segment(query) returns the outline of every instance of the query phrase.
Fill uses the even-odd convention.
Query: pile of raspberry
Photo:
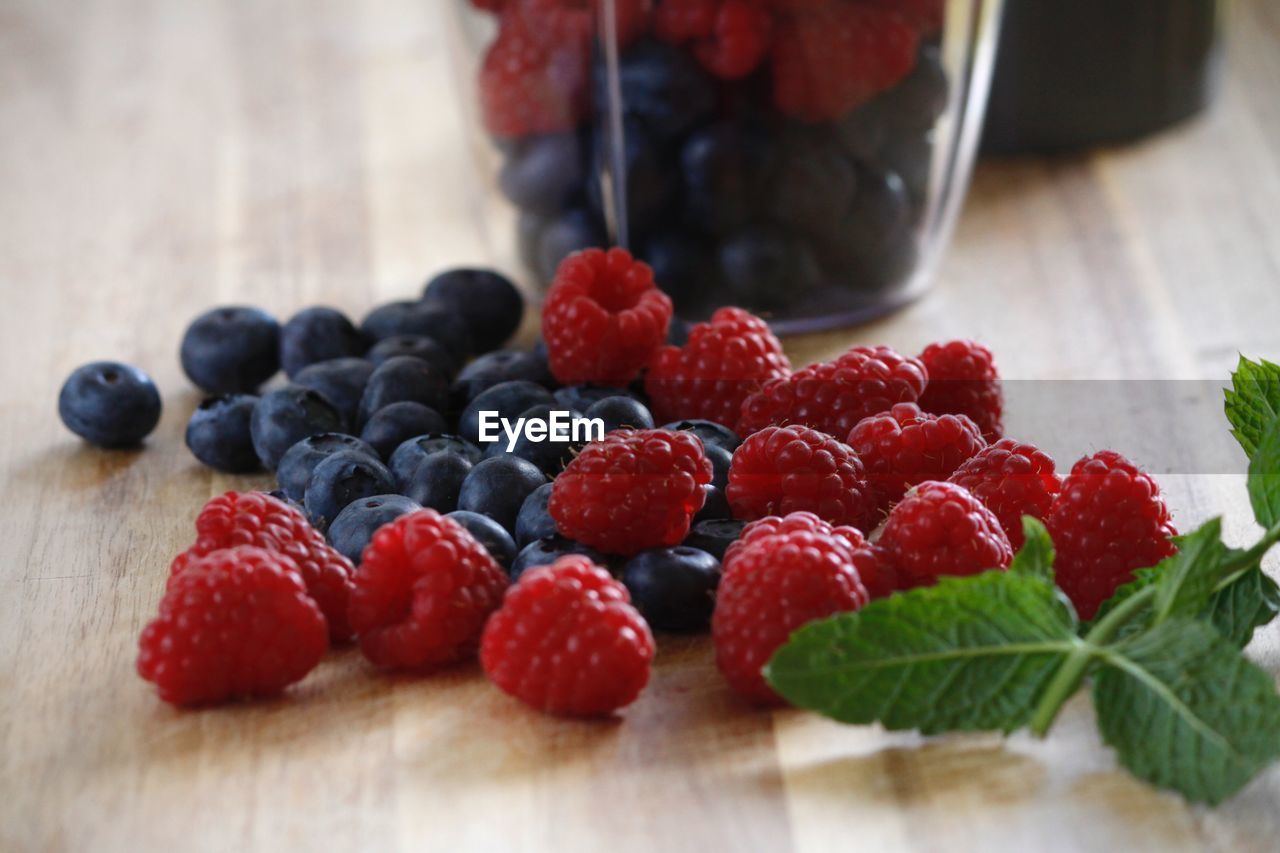
[[[336,548],[350,533],[323,535],[287,497],[235,491],[209,501],[196,518],[194,542],[174,558],[158,615],[141,633],[138,671],[170,703],[193,706],[277,694],[319,665],[330,647],[354,642],[375,669],[429,673],[476,658],[496,687],[540,711],[571,716],[607,715],[636,700],[651,677],[656,633],[711,631],[718,666],[730,688],[754,704],[779,702],[761,673],[775,650],[803,624],[951,576],[1006,568],[1021,543],[1024,515],[1044,521],[1055,542],[1057,582],[1085,620],[1132,573],[1172,553],[1174,529],[1155,480],[1117,453],[1105,450],[1079,460],[1063,479],[1046,452],[1003,434],[1003,392],[991,351],[972,341],[939,342],[910,357],[885,346],[855,346],[830,361],[794,369],[762,318],[727,307],[670,343],[671,306],[647,266],[620,249],[579,252],[564,259],[541,316],[547,394],[608,403],[587,408],[611,419],[609,432],[553,462],[534,451],[548,477],[526,483],[518,507],[508,501],[520,479],[462,486],[463,496],[408,503],[388,519],[374,512],[362,546],[350,559]],[[466,436],[426,434],[404,442],[412,449],[428,446],[412,479],[429,493],[472,448]],[[485,462],[542,475],[528,459],[497,445],[484,450]],[[504,399],[521,389],[496,384]]]

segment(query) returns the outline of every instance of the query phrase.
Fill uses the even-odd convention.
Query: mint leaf
[[[788,701],[844,722],[864,724],[877,721],[890,729],[917,729],[927,734],[950,730],[1013,730],[1025,724],[1044,685],[1068,654],[1079,645],[1074,615],[1049,582],[1030,574],[989,571],[976,576],[942,579],[936,586],[904,592],[872,602],[857,612],[842,614],[804,626],[777,652],[764,671],[770,683]]]
[[[1248,469],[1247,486],[1251,504],[1258,523],[1268,530],[1280,522],[1280,419],[1272,423],[1263,434],[1251,457]]]
[[[1224,390],[1226,415],[1233,428],[1231,432],[1251,459],[1270,425],[1280,419],[1280,366],[1264,360],[1253,362],[1241,356],[1236,370],[1232,375],[1232,388]]]
[[[1053,566],[1056,552],[1051,537],[1043,523],[1029,515],[1022,518],[1022,523],[1024,534],[1024,543],[1012,560],[1008,572],[1031,575],[1052,582],[1054,577]]]
[[[1280,754],[1280,698],[1269,675],[1248,661],[1209,625],[1189,619],[1170,619],[1150,631],[1103,650],[1094,682],[1094,701],[1099,727],[1106,742],[1116,750],[1119,761],[1135,775],[1158,786],[1178,791],[1190,800],[1217,803],[1229,797]]]
[[[1194,616],[1204,610],[1218,582],[1226,550],[1221,540],[1221,518],[1212,518],[1196,530],[1177,539],[1178,552],[1159,563],[1155,572],[1157,579],[1151,624],[1157,624],[1169,618],[1179,616]]]
[[[1215,592],[1208,605],[1207,612],[1212,624],[1222,636],[1238,648],[1242,648],[1249,643],[1256,629],[1270,622],[1280,611],[1280,589],[1274,581],[1255,565]]]

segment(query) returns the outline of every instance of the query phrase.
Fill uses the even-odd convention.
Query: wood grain
[[[267,481],[212,475],[191,461],[180,438],[195,397],[177,368],[176,343],[185,320],[213,302],[248,301],[282,314],[319,301],[359,314],[375,301],[412,293],[425,273],[448,264],[509,260],[481,202],[451,88],[440,2],[61,0],[0,2],[0,440],[0,847],[7,850],[316,848],[561,850],[1128,849],[1271,850],[1280,834],[1280,772],[1274,769],[1218,810],[1196,809],[1127,778],[1099,743],[1086,702],[1073,703],[1050,739],[912,736],[839,726],[800,712],[756,713],[737,705],[716,676],[706,640],[664,641],[653,685],[619,722],[586,724],[547,719],[508,701],[467,666],[427,680],[376,676],[353,651],[339,652],[283,700],[190,714],[165,708],[132,673],[135,638],[157,602],[170,556],[189,541],[191,514],[210,495]],[[868,327],[788,342],[800,363],[872,340],[911,350],[942,336],[977,336],[993,345],[1007,375],[1021,379],[1223,379],[1238,351],[1280,359],[1280,10],[1268,0],[1242,0],[1233,9],[1230,62],[1220,102],[1210,115],[1143,145],[1072,158],[989,163],[981,167],[936,293],[906,311]],[[164,419],[144,452],[102,454],[83,447],[57,425],[54,402],[60,380],[77,364],[102,356],[138,363],[154,375],[167,399]],[[1183,527],[1224,510],[1232,537],[1252,530],[1238,474],[1185,472],[1164,482]],[[1280,671],[1280,629],[1267,630],[1250,650],[1265,667]],[[1150,410],[1152,432],[1186,427]]]

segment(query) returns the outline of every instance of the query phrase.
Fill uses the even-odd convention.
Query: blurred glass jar
[[[903,305],[925,291],[951,231],[968,181],[991,73],[999,0],[455,0],[460,87],[487,174],[516,214],[510,223],[520,259],[538,285],[546,286],[563,256],[582,247],[610,244],[624,245],[653,266],[656,279],[686,320],[703,320],[719,305],[736,304],[763,313],[779,332],[809,331],[859,323]]]

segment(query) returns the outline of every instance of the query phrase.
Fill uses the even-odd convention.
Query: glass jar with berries
[[[657,281],[686,320],[704,320],[717,306],[736,305],[761,313],[780,331],[806,331],[861,322],[904,304],[926,290],[965,192],[989,81],[1000,0],[454,0],[461,87],[492,193],[496,233],[514,249],[532,284],[546,286],[564,255],[588,246],[623,245],[652,266]]]

